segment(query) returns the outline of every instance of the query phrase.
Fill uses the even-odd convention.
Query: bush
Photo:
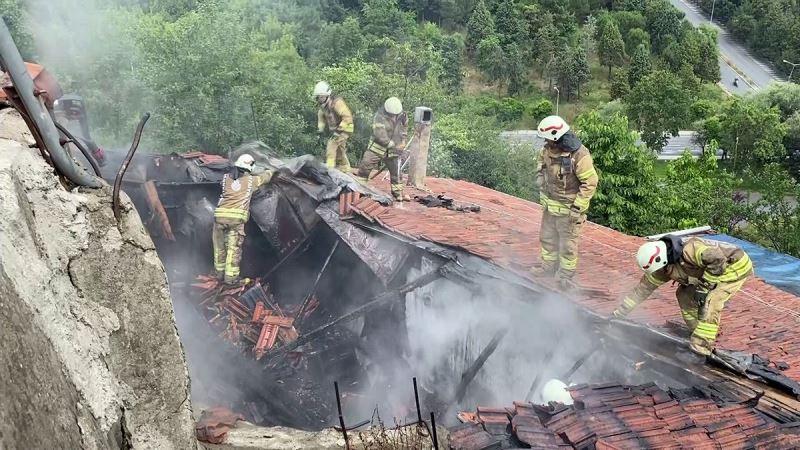
[[[553,105],[551,101],[547,99],[540,99],[538,100],[534,100],[528,103],[526,107],[526,114],[537,121],[538,121],[552,114],[554,109]]]

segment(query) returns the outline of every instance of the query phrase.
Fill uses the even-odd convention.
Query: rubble
[[[617,450],[646,448],[650,449],[749,448],[791,449],[800,447],[800,426],[795,422],[784,423],[764,414],[751,399],[729,398],[709,398],[694,389],[663,390],[653,383],[636,386],[609,383],[574,386],[568,389],[574,401],[573,407],[560,404],[538,405],[517,401],[509,408],[493,408],[479,407],[475,416],[464,414],[465,424],[450,429],[450,449],[475,450],[509,448],[524,445],[539,449],[594,449]]]

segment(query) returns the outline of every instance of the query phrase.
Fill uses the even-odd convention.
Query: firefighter
[[[357,178],[363,182],[367,182],[371,171],[378,168],[382,160],[390,174],[392,196],[398,201],[409,201],[410,197],[403,193],[404,186],[400,177],[400,157],[404,150],[407,134],[407,117],[403,112],[401,100],[396,97],[390,97],[376,113],[373,122],[373,133],[368,146],[359,165]]]
[[[535,276],[548,276],[557,275],[560,287],[565,290],[574,287],[573,278],[578,264],[578,242],[590,202],[598,183],[598,177],[589,151],[561,117],[557,116],[549,116],[542,120],[538,127],[538,135],[547,142],[539,155],[536,173],[536,184],[540,192],[540,202],[544,210],[540,227],[541,267],[535,267],[531,270]]]
[[[243,154],[236,161],[233,168],[222,177],[222,192],[216,209],[214,213],[215,220],[213,228],[212,240],[214,253],[214,265],[216,276],[227,284],[235,284],[239,281],[240,263],[245,233],[245,226],[249,217],[250,203],[252,194],[263,184],[269,182],[273,173],[269,171],[257,176],[252,174],[255,163],[254,158],[248,154]]]
[[[638,265],[645,273],[632,291],[626,295],[613,313],[614,318],[624,317],[651,295],[656,288],[671,280],[679,284],[676,293],[682,316],[691,332],[690,349],[697,354],[705,356],[711,353],[719,329],[722,311],[726,303],[753,273],[753,265],[748,255],[739,246],[695,237],[684,238],[668,235],[656,241],[647,242],[640,247],[636,256]]]
[[[346,152],[347,141],[354,130],[353,114],[341,97],[334,95],[328,83],[321,81],[316,84],[313,91],[313,96],[319,105],[318,116],[318,131],[320,138],[326,130],[333,134],[327,142],[326,147],[325,163],[329,167],[334,167],[343,172],[350,174],[351,168]]]

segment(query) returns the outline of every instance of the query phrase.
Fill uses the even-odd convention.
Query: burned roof
[[[461,414],[469,421],[450,430],[450,448],[466,450],[496,448],[512,448],[522,443],[540,449],[566,448],[616,450],[645,448],[654,449],[713,449],[756,448],[791,449],[800,447],[800,428],[796,422],[788,422],[758,407],[758,398],[743,398],[737,395],[719,396],[708,395],[694,389],[665,391],[654,384],[631,386],[610,383],[572,386],[569,391],[575,403],[569,407],[555,402],[545,406],[517,401],[509,407],[478,407],[476,414]],[[728,387],[721,386],[715,392],[725,391]]]
[[[480,206],[480,213],[454,211],[441,208],[428,208],[416,202],[387,207],[363,197],[349,205],[346,214],[354,214],[406,239],[431,242],[461,250],[488,260],[505,269],[542,285],[549,282],[531,278],[527,270],[536,263],[539,252],[538,234],[542,213],[540,205],[467,182],[447,179],[426,178],[427,187],[435,193],[442,193],[458,202]],[[759,354],[772,361],[788,364],[788,368],[782,364],[783,374],[800,382],[800,298],[754,277],[747,282],[739,293],[727,304],[717,344],[719,348],[731,349]],[[584,296],[575,301],[597,314],[608,316],[617,305],[617,299],[638,282],[641,274],[634,262],[635,251],[644,240],[592,223],[587,223],[581,241],[577,280],[581,287],[609,294]],[[630,319],[654,329],[675,334],[684,326],[675,299],[674,286],[664,285],[630,315]],[[388,192],[388,183],[376,178],[372,186]],[[424,196],[430,193],[409,188],[409,194]]]

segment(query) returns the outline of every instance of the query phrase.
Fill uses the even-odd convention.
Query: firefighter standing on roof
[[[614,317],[623,317],[651,295],[656,288],[669,281],[673,281],[679,284],[676,294],[683,318],[692,333],[690,340],[690,349],[701,356],[710,354],[714,346],[721,320],[721,313],[726,303],[753,273],[753,265],[748,255],[740,248],[732,244],[693,237],[683,238],[669,235],[660,240],[644,243],[637,252],[637,263],[645,273],[635,288],[623,298],[622,302],[613,313]]]
[[[403,112],[403,107],[400,99],[391,96],[376,113],[373,122],[373,132],[372,137],[359,165],[357,178],[363,182],[367,182],[372,169],[377,169],[381,161],[384,161],[386,167],[389,172],[391,181],[391,191],[394,198],[399,201],[409,201],[410,199],[403,191],[404,186],[400,177],[400,157],[404,150],[407,134],[407,117]]]
[[[318,132],[320,136],[327,130],[332,134],[326,145],[325,164],[329,167],[335,167],[341,171],[350,174],[351,168],[346,152],[346,144],[354,129],[353,115],[342,98],[333,94],[329,85],[325,82],[319,82],[314,87],[313,96],[320,107],[318,111]]]
[[[214,253],[214,264],[216,276],[228,284],[238,283],[242,248],[245,236],[245,225],[248,221],[252,194],[263,184],[269,182],[272,176],[272,172],[268,171],[258,176],[251,174],[256,162],[250,154],[243,154],[237,160],[232,170],[224,175],[221,183],[222,191],[217,207],[214,213],[215,220],[213,228],[212,240]]]
[[[536,184],[540,191],[540,202],[544,210],[540,230],[541,258],[542,268],[535,268],[531,271],[537,276],[557,274],[560,287],[564,289],[571,288],[578,261],[578,243],[590,201],[596,190],[598,179],[589,150],[585,147],[563,119],[557,116],[549,116],[542,120],[538,127],[538,135],[547,141],[539,155],[536,173]]]

